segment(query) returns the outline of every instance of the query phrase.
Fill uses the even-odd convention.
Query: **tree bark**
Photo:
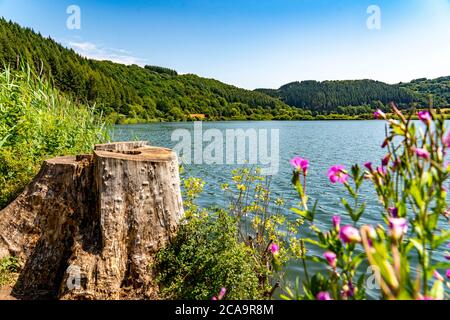
[[[151,266],[156,252],[164,246],[175,233],[183,212],[177,156],[169,149],[150,147],[143,142],[129,142],[95,146],[93,154],[74,157],[59,157],[45,162],[39,174],[20,196],[0,213],[0,258],[9,255],[17,256],[24,265],[13,291],[14,296],[32,298],[87,299],[157,299],[157,291]]]

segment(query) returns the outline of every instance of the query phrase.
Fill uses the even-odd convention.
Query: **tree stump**
[[[175,233],[183,212],[177,155],[168,149],[147,146],[145,142],[128,142],[100,145],[96,146],[93,154],[74,157],[60,157],[46,161],[43,165],[39,174],[18,198],[0,213],[0,258],[9,255],[17,256],[24,265],[13,292],[16,297],[74,299],[157,299],[157,292],[151,267],[156,252],[168,242]]]

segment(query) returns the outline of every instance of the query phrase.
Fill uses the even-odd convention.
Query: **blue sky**
[[[394,83],[421,77],[433,78],[450,74],[450,0],[200,0],[135,0],[131,1],[109,0],[88,1],[84,0],[0,0],[0,15],[52,37],[66,46],[71,47],[83,55],[98,59],[109,59],[117,62],[158,65],[172,68],[182,73],[193,73],[250,89],[265,87],[276,88],[286,83],[299,80],[356,79],[368,78]],[[73,4],[81,8],[81,30],[70,30],[66,27],[67,7]],[[369,16],[366,9],[371,5],[377,5],[381,10],[381,30],[368,30],[366,23]]]

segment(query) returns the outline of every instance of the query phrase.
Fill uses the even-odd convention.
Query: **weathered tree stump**
[[[183,213],[177,157],[175,153],[169,149],[150,147],[143,142],[130,142],[100,145],[96,146],[93,154],[74,157],[59,157],[45,162],[39,174],[20,196],[0,213],[0,258],[9,255],[17,256],[24,266],[13,291],[14,296],[33,298],[85,299],[117,299],[158,298],[151,267],[155,253],[167,243],[176,231],[179,220]]]

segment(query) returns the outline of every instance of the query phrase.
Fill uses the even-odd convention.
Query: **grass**
[[[37,172],[43,160],[60,155],[73,155],[91,151],[94,144],[105,141],[107,137],[106,129],[102,120],[95,113],[95,109],[74,102],[37,76],[28,67],[18,72],[5,68],[0,73],[0,209],[5,206],[16,197],[31,180]]]
[[[6,257],[2,259],[0,259],[0,286],[11,285],[14,281],[20,269],[20,267],[19,263],[17,259],[13,257]]]

